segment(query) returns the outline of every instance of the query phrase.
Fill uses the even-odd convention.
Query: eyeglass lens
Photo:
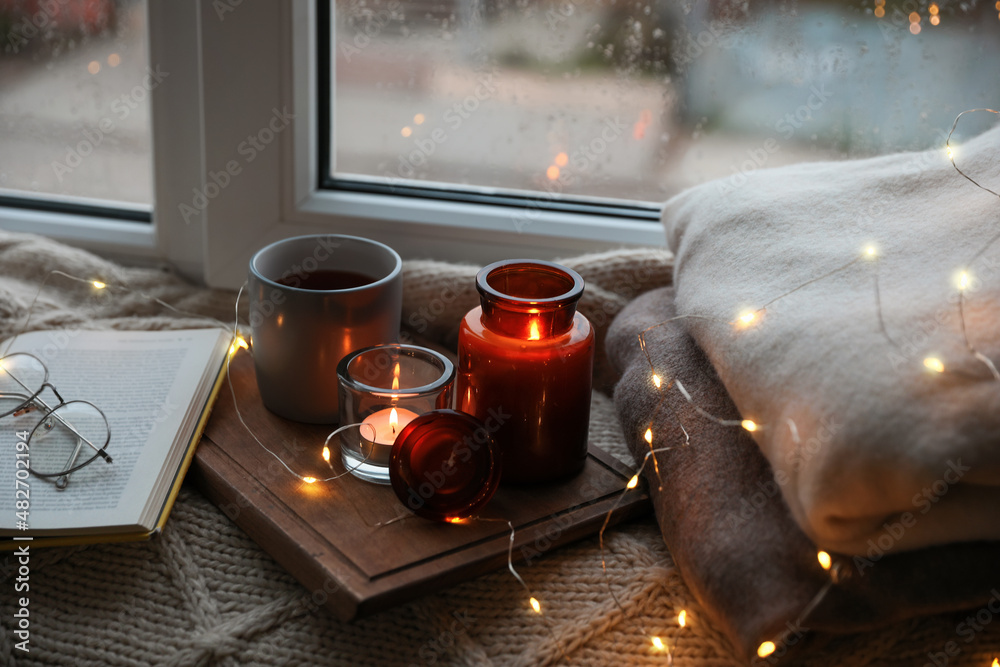
[[[104,415],[92,404],[81,401],[72,401],[61,405],[38,421],[29,438],[31,469],[38,474],[47,476],[56,475],[79,467],[88,463],[98,456],[94,448],[90,447],[84,439],[99,449],[105,446],[108,440],[108,427]]]
[[[30,398],[36,395],[42,388],[47,379],[47,371],[44,365],[36,358],[30,355],[14,353],[0,359],[0,417],[5,417],[19,408]]]

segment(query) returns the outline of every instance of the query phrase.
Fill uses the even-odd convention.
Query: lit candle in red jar
[[[584,280],[574,271],[553,263],[530,260],[507,260],[486,266],[476,277],[482,305],[470,311],[461,323],[458,342],[459,364],[457,387],[459,409],[480,419],[490,431],[502,455],[502,481],[506,483],[537,483],[569,477],[581,471],[586,461],[594,352],[594,332],[589,322],[575,307],[583,292]]]

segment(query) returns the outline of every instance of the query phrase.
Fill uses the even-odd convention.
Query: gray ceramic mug
[[[313,235],[284,239],[260,249],[250,260],[248,283],[253,354],[258,387],[265,407],[284,418],[307,423],[334,423],[338,421],[338,364],[343,357],[357,349],[398,340],[402,302],[402,260],[389,246],[363,238],[343,235]]]

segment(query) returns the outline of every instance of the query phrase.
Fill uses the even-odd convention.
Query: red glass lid
[[[489,431],[483,423],[471,415],[447,409],[429,411],[411,421],[397,436],[390,455],[389,472],[392,488],[403,504],[417,515],[436,521],[454,522],[474,516],[494,495],[500,483],[500,457]]]

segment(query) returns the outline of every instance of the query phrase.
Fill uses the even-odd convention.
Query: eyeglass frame
[[[56,473],[40,473],[28,467],[28,472],[34,476],[45,479],[56,478],[55,484],[58,490],[64,490],[68,484],[68,476],[100,458],[111,464],[113,460],[106,450],[110,442],[111,431],[106,414],[92,402],[80,399],[66,401],[49,380],[49,370],[43,361],[31,353],[23,352],[16,352],[0,356],[0,366],[10,357],[21,356],[28,357],[36,361],[44,371],[43,381],[36,392],[32,395],[0,392],[0,398],[9,397],[25,399],[14,408],[0,415],[0,420],[12,415],[19,416],[30,408],[41,409],[45,411],[28,436],[29,441],[39,427],[50,417],[56,419],[66,428],[77,436],[77,443],[69,460],[71,467]],[[87,438],[82,435],[75,427],[56,413],[58,409],[71,404],[82,404],[92,406],[104,421],[107,436],[103,445],[99,448]],[[97,453],[80,465],[72,466],[79,456],[84,442]],[[60,402],[51,408],[40,396],[47,386]],[[8,372],[8,376],[27,391],[31,391],[21,380]]]

